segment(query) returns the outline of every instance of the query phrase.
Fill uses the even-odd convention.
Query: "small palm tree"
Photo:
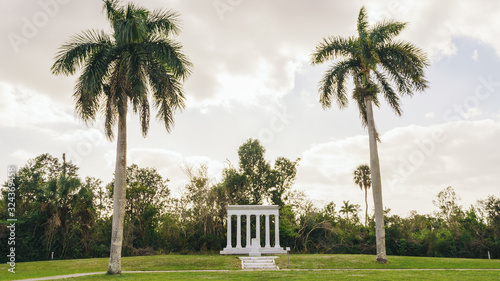
[[[104,10],[111,25],[112,33],[107,35],[104,31],[88,30],[73,38],[60,48],[52,69],[53,74],[74,75],[78,69],[82,69],[73,94],[78,115],[86,122],[94,122],[99,111],[104,113],[105,121],[105,133],[110,140],[114,138],[113,127],[118,126],[114,190],[113,195],[113,211],[112,234],[108,274],[119,274],[121,270],[121,253],[123,236],[126,178],[126,125],[129,102],[134,112],[139,114],[143,136],[147,135],[149,127],[150,113],[149,88],[152,92],[153,106],[158,109],[157,117],[164,123],[166,130],[170,131],[174,121],[174,111],[184,108],[185,98],[181,83],[190,73],[191,64],[181,51],[181,45],[169,37],[179,32],[178,15],[170,11],[156,10],[152,12],[131,3],[123,7],[119,6],[119,0],[105,0]]]
[[[312,56],[312,64],[320,64],[329,60],[338,59],[327,71],[320,83],[320,102],[325,110],[330,107],[335,100],[341,109],[348,106],[348,99],[346,89],[346,82],[349,77],[353,77],[354,87],[352,98],[356,103],[359,109],[362,125],[368,128],[370,152],[370,166],[372,174],[373,195],[374,199],[376,230],[377,261],[381,263],[387,263],[385,243],[385,236],[380,168],[377,145],[380,140],[374,123],[372,104],[379,106],[378,94],[381,93],[397,115],[401,115],[402,111],[398,94],[412,96],[415,91],[422,91],[427,88],[427,82],[424,77],[424,70],[429,64],[426,54],[414,45],[404,41],[394,41],[394,37],[398,35],[407,24],[395,21],[386,21],[376,24],[370,28],[368,23],[366,10],[363,6],[358,14],[357,27],[358,36],[346,38],[340,37],[333,37],[325,38],[317,47]]]
[[[349,201],[343,201],[343,207],[342,205],[339,212],[344,214],[346,216],[346,220],[349,221],[349,214],[355,214],[359,207],[359,205],[351,204],[350,205]]]
[[[370,167],[366,164],[358,166],[354,172],[354,180],[355,184],[359,185],[360,189],[365,191],[365,225],[368,225],[368,210],[367,191],[371,185],[371,175]]]

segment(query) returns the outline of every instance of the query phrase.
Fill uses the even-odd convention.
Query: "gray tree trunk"
[[[370,160],[370,166],[372,174],[372,187],[374,203],[375,213],[376,235],[377,262],[382,263],[387,263],[387,260],[385,242],[384,213],[383,207],[382,192],[381,177],[378,153],[377,144],[377,138],[373,113],[371,97],[367,96],[365,99],[365,103],[367,116],[369,136]]]
[[[126,199],[126,154],[127,150],[126,127],[127,103],[127,98],[125,98],[120,105],[122,108],[118,118],[118,124],[117,145],[115,171],[115,176],[113,198],[112,236],[111,238],[110,257],[108,269],[108,274],[121,274],[121,255],[123,238],[124,215]]]
[[[368,208],[367,193],[367,187],[364,187],[365,193],[365,226],[368,226]]]

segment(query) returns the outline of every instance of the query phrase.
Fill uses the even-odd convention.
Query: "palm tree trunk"
[[[367,222],[368,220],[368,208],[367,193],[367,187],[364,188],[365,192],[365,226],[368,226]]]
[[[126,153],[127,149],[126,130],[127,98],[125,97],[120,105],[118,121],[117,148],[116,154],[115,175],[113,198],[113,209],[112,230],[112,234],[110,252],[110,257],[108,269],[108,274],[121,274],[121,255],[123,238],[124,215],[126,199]]]
[[[377,139],[372,106],[372,98],[368,95],[365,99],[365,102],[369,135],[370,159],[370,166],[372,174],[372,179],[373,195],[375,212],[376,234],[377,263],[387,263],[386,249],[385,244],[385,234],[384,221],[383,206],[382,193],[381,178],[377,144]]]

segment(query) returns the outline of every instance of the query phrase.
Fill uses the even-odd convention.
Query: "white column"
[[[231,216],[232,215],[228,214],[227,221],[227,248],[232,248],[231,241]]]
[[[266,248],[270,248],[270,233],[269,216],[271,215],[267,214],[265,216],[265,246]]]
[[[246,248],[250,248],[251,246],[251,236],[250,223],[250,219],[251,215],[247,214],[246,217]]]
[[[241,248],[241,215],[238,214],[237,217],[237,241],[236,248]]]
[[[256,237],[259,241],[259,249],[261,245],[260,242],[260,216],[258,213],[256,216]]]
[[[279,214],[275,214],[275,245],[276,248],[280,247],[279,236]]]

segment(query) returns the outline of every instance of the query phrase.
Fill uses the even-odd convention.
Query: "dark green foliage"
[[[294,182],[296,173],[296,168],[300,159],[293,161],[283,157],[278,157],[275,162],[274,167],[264,159],[265,149],[258,140],[249,139],[238,149],[239,163],[239,169],[232,167],[225,169],[223,173],[223,178],[222,187],[226,192],[227,199],[229,204],[243,204],[255,205],[267,202],[275,205],[284,206],[289,192]]]
[[[53,74],[73,75],[81,69],[74,91],[75,109],[80,118],[87,122],[94,122],[98,113],[103,113],[105,120],[105,134],[110,139],[114,138],[113,128],[124,111],[123,104],[130,101],[133,111],[139,115],[142,134],[146,136],[149,128],[150,114],[150,101],[148,95],[151,90],[152,106],[158,110],[157,117],[164,125],[168,132],[172,129],[175,110],[182,110],[186,104],[181,82],[191,74],[192,64],[183,53],[181,44],[171,38],[180,32],[178,14],[172,11],[160,10],[151,11],[131,3],[122,7],[118,1],[107,0],[102,2],[112,29],[110,35],[101,30],[87,30],[72,38],[58,50],[51,70]]]
[[[141,253],[155,252],[147,248],[159,248],[162,236],[159,232],[159,221],[169,201],[170,192],[167,186],[168,180],[164,180],[154,168],[139,168],[135,163],[127,168],[127,185],[126,194],[127,202],[125,208],[124,247],[125,253],[129,255],[137,255]],[[108,195],[110,199],[113,192],[113,180],[108,187],[109,190]]]
[[[324,109],[330,108],[335,101],[341,109],[348,106],[346,83],[348,78],[353,78],[354,88],[352,98],[356,103],[358,107],[363,126],[367,127],[366,97],[370,97],[376,106],[379,106],[378,93],[382,94],[389,105],[399,117],[402,113],[400,102],[400,96],[411,95],[415,92],[422,91],[428,87],[428,83],[424,76],[424,70],[430,64],[425,52],[411,43],[394,39],[405,27],[407,23],[392,21],[377,22],[373,27],[369,26],[366,8],[362,7],[359,13],[357,24],[357,36],[348,37],[332,36],[325,38],[318,44],[311,58],[311,64],[320,64],[329,61],[334,61],[319,83],[320,101]]]
[[[91,190],[77,178],[77,167],[71,163],[61,162],[47,153],[29,161],[27,165],[19,169],[14,181],[16,188],[16,217],[18,221],[16,228],[16,260],[21,261],[48,259],[53,251],[56,258],[92,257],[91,230],[94,226],[95,210],[93,203],[93,195]],[[4,189],[2,209],[6,207],[7,199],[6,192]],[[2,226],[1,237],[6,237],[7,231]],[[6,213],[2,212],[2,221],[6,219]],[[6,247],[7,243],[2,243],[2,247]]]
[[[16,230],[16,254],[19,261],[48,260],[52,251],[55,259],[94,257],[105,257],[109,255],[109,239],[111,235],[110,200],[111,183],[105,188],[99,179],[87,178],[82,182],[77,176],[78,167],[44,153],[31,161],[19,170],[14,180],[17,188],[16,213],[19,221]],[[223,182],[217,182],[208,176],[208,168],[203,165],[197,168],[185,167],[189,181],[181,198],[171,198],[166,182],[155,169],[130,165],[128,169],[124,251],[125,255],[148,255],[160,253],[217,253],[226,245],[226,206],[241,199],[230,197],[237,193],[226,192],[230,181],[226,176],[232,172],[233,178],[242,180],[241,186],[249,186],[243,173],[233,168],[225,171]],[[491,196],[465,211],[459,204],[459,196],[449,187],[439,193],[435,202],[438,211],[433,215],[420,215],[413,211],[407,218],[389,214],[389,209],[385,213],[387,253],[391,255],[477,258],[487,258],[489,251],[492,258],[500,258],[500,198]],[[372,217],[368,217],[368,225],[361,224],[358,215],[360,208],[346,201],[338,207],[332,201],[319,210],[303,193],[289,190],[295,174],[284,172],[276,177],[287,178],[288,183],[274,179],[286,186],[280,210],[280,245],[291,248],[294,252],[317,253],[375,254],[375,225]],[[284,158],[278,158],[273,170],[277,172],[295,167],[296,163]],[[7,217],[6,208],[7,199],[4,189],[0,209],[0,220],[5,221]],[[6,241],[8,231],[5,224],[0,224],[0,239]],[[261,194],[261,198],[273,202],[274,185],[269,193]],[[0,243],[0,251],[6,252],[7,243]],[[246,217],[241,222],[246,225]]]

